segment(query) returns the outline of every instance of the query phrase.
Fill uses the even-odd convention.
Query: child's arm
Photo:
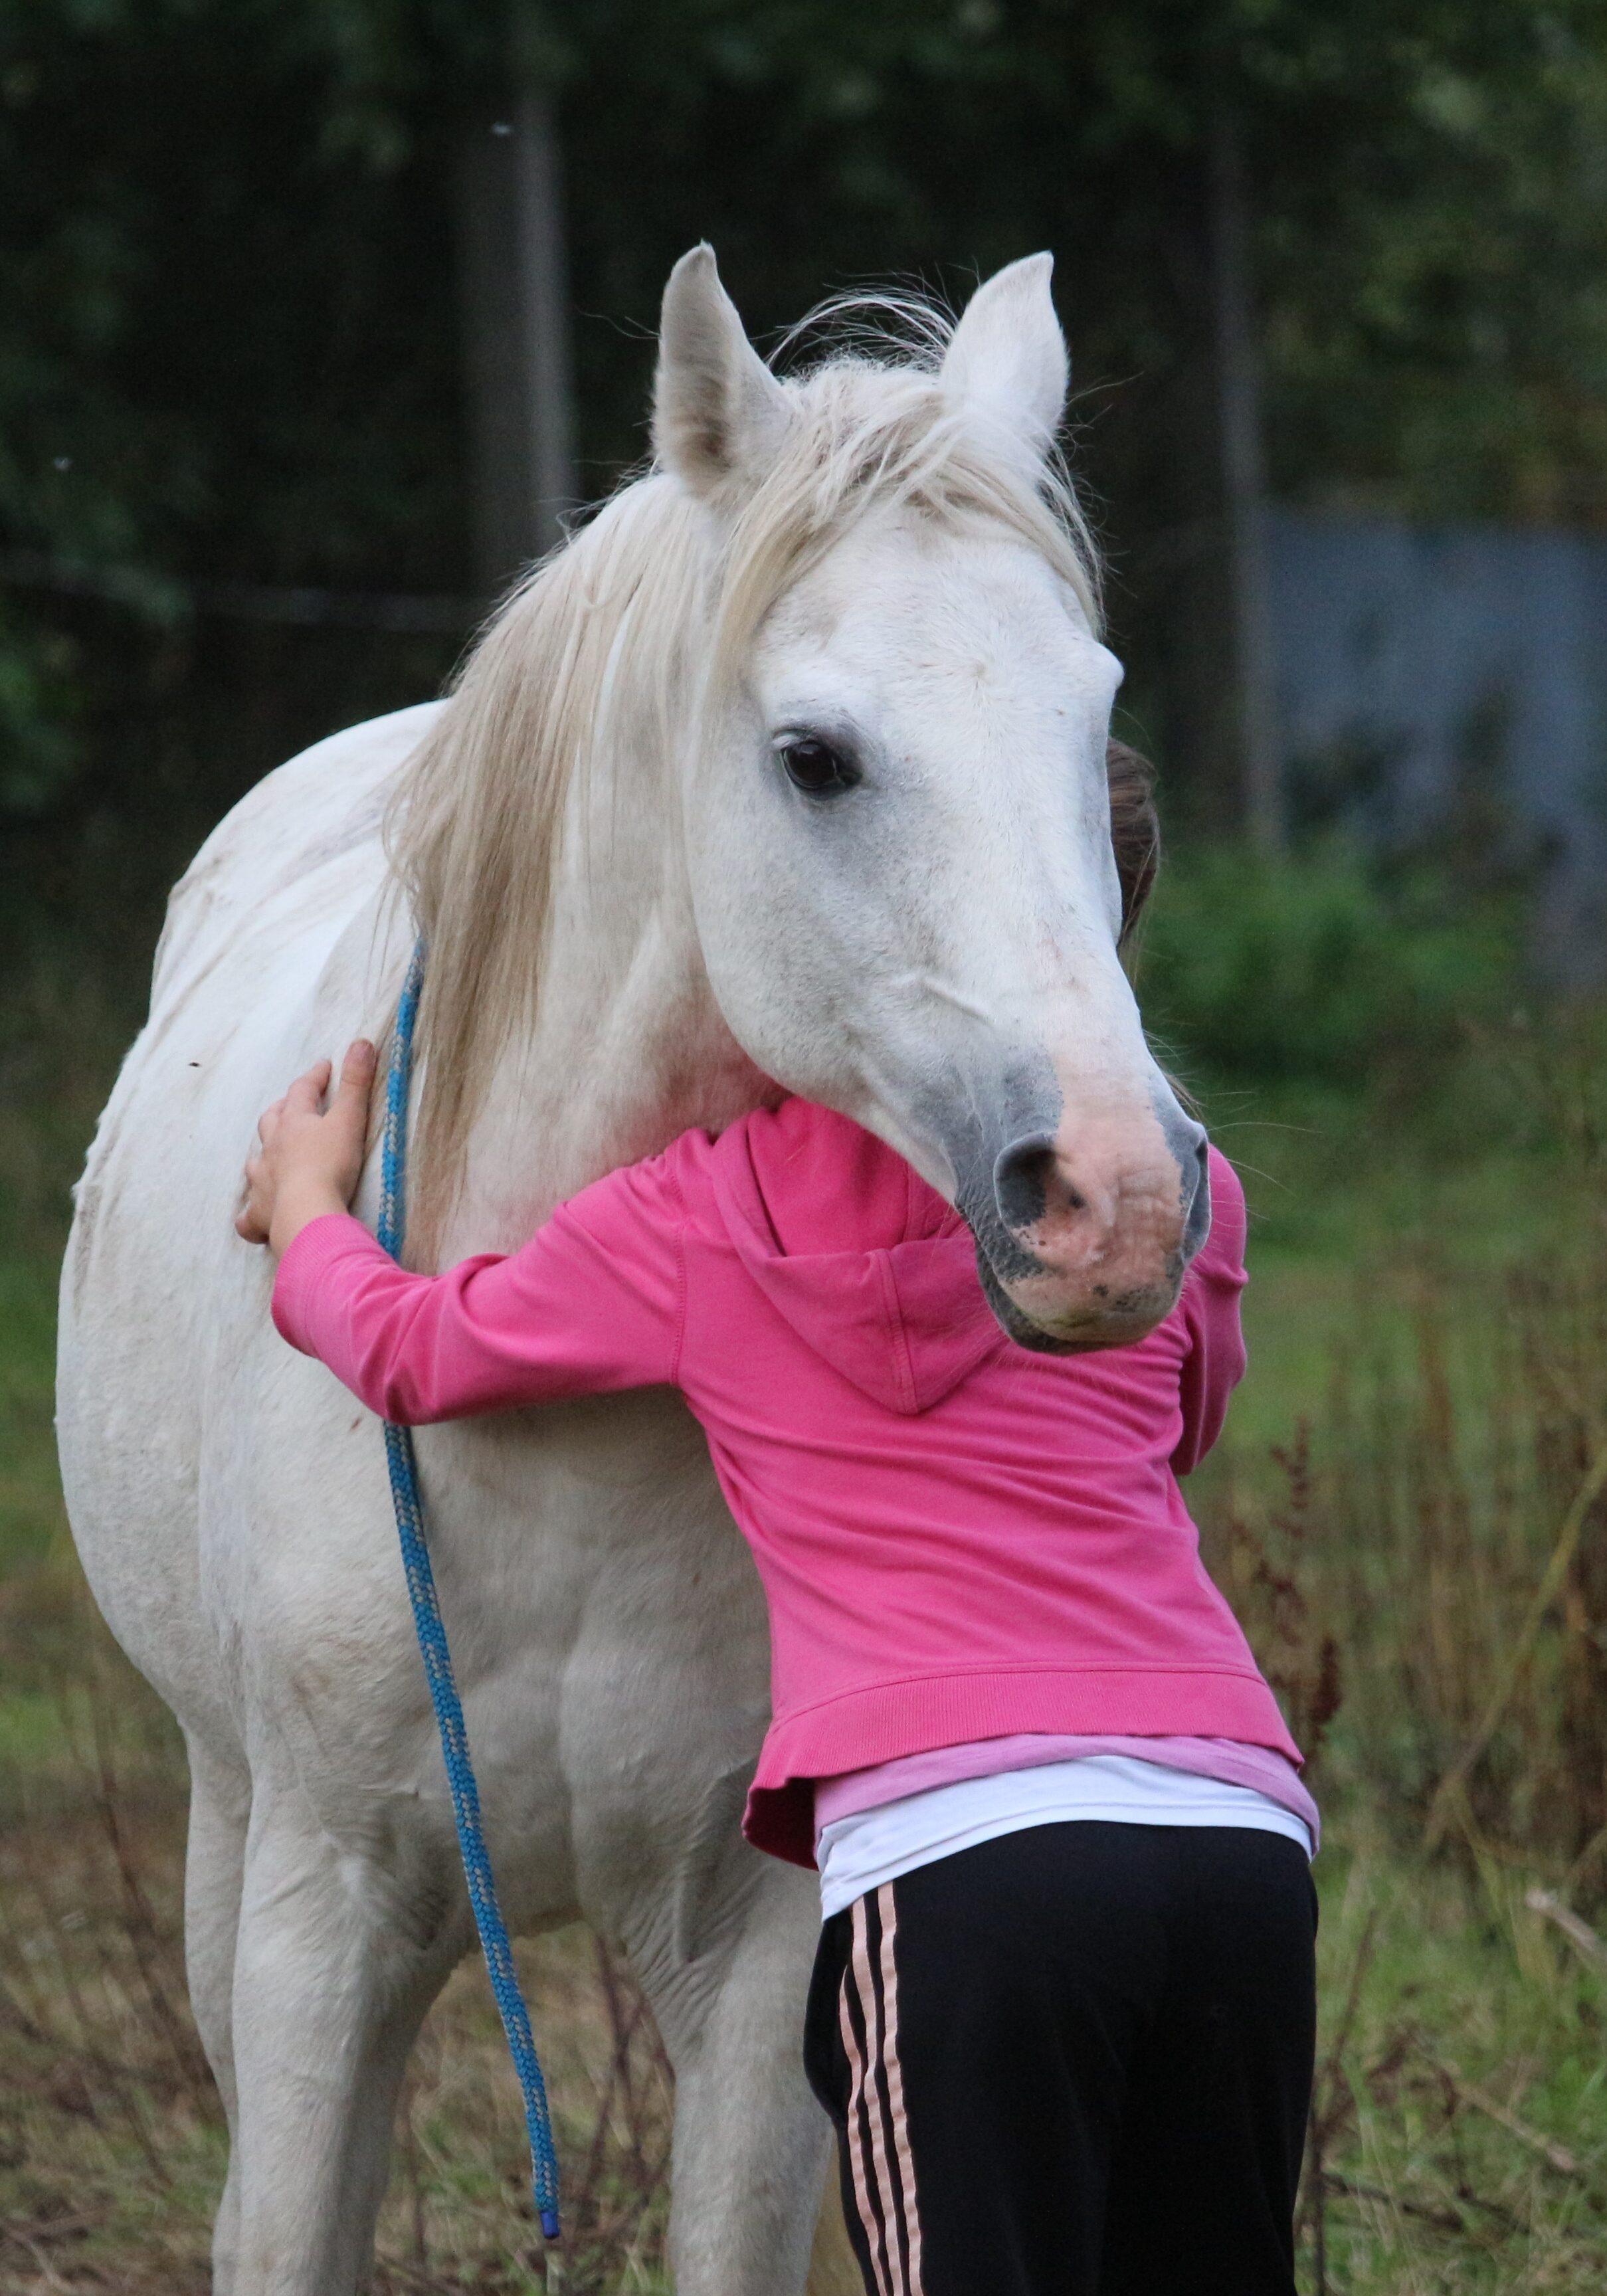
[[[676,1370],[683,1287],[680,1197],[663,1158],[611,1175],[557,1211],[518,1253],[474,1258],[435,1278],[402,1270],[344,1207],[360,1170],[367,1095],[361,1062],[352,1086],[359,1113],[341,1111],[347,1075],[326,1115],[317,1110],[327,1071],[311,1070],[264,1119],[262,1152],[248,1168],[249,1198],[239,1231],[284,1244],[274,1294],[275,1324],[293,1346],[321,1359],[376,1414],[412,1425],[499,1408],[637,1385],[673,1382]]]
[[[1211,1449],[1222,1431],[1231,1396],[1244,1374],[1246,1356],[1241,1324],[1240,1302],[1245,1282],[1246,1212],[1242,1185],[1229,1163],[1214,1148],[1209,1152],[1212,1199],[1212,1233],[1187,1276],[1185,1311],[1191,1345],[1180,1374],[1184,1433],[1171,1460],[1175,1474],[1190,1473]]]

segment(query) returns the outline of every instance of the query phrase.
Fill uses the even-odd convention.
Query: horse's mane
[[[415,1128],[414,1202],[420,1227],[433,1231],[461,1186],[469,1136],[501,1056],[535,1018],[548,932],[558,846],[573,781],[613,743],[635,773],[657,774],[713,694],[726,687],[776,600],[868,510],[901,505],[946,524],[1001,523],[1042,551],[1097,626],[1097,561],[1070,476],[1058,456],[1038,466],[955,413],[937,379],[955,321],[917,295],[838,297],[791,332],[783,349],[824,332],[824,352],[785,382],[797,413],[783,446],[727,528],[718,529],[677,480],[655,470],[624,485],[599,512],[531,571],[497,611],[464,661],[446,708],[403,776],[386,829],[393,871],[430,951],[416,1041],[421,1079]]]

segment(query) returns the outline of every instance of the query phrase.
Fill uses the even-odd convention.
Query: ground
[[[1209,1552],[1308,1742],[1328,1829],[1320,1859],[1323,2041],[1300,2229],[1303,2296],[1471,2296],[1597,2290],[1607,2267],[1607,1955],[1597,1939],[1607,1889],[1599,1806],[1607,1772],[1592,1706],[1607,1644],[1607,1524],[1578,1494],[1603,1440],[1603,1242],[1592,1155],[1518,1143],[1447,1148],[1356,1106],[1223,1091],[1208,1112],[1251,1194],[1250,1371],[1226,1442],[1192,1491]],[[101,1086],[92,1073],[0,1128],[0,2292],[202,2290],[209,2219],[225,2163],[220,2116],[185,2007],[178,1931],[184,1766],[172,1726],[109,1644],[76,1577],[54,1480],[49,1403],[54,1260],[63,1224],[61,1188]],[[518,2098],[480,1972],[462,1971],[430,2020],[409,2082],[381,2244],[382,2289],[660,2290],[669,2074],[627,1974],[581,1931],[521,1949],[565,2156],[570,2243],[563,2265],[544,2263],[527,2200]],[[1460,1794],[1439,1792],[1459,1753],[1486,1724],[1488,1741]],[[1572,1509],[1578,1540],[1536,1603]]]

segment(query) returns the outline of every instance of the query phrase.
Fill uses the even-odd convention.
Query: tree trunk
[[[1241,143],[1233,117],[1221,110],[1213,123],[1210,156],[1211,281],[1227,568],[1232,609],[1236,726],[1243,822],[1255,843],[1270,851],[1280,848],[1285,836],[1266,537],[1267,486],[1262,428],[1259,364],[1255,329],[1249,210]]]
[[[521,567],[562,539],[562,515],[577,502],[570,442],[572,388],[559,147],[551,106],[546,97],[531,92],[496,119],[478,119],[463,135],[458,173],[461,302],[471,439],[471,509],[477,571],[488,594],[502,589]]]

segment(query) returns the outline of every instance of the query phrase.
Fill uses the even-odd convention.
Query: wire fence
[[[155,623],[170,623],[200,615],[294,627],[356,629],[403,635],[465,636],[488,611],[489,601],[477,596],[338,590],[313,586],[281,586],[241,579],[183,578],[145,568],[93,565],[59,560],[46,554],[22,549],[0,550],[0,586],[113,603]]]

